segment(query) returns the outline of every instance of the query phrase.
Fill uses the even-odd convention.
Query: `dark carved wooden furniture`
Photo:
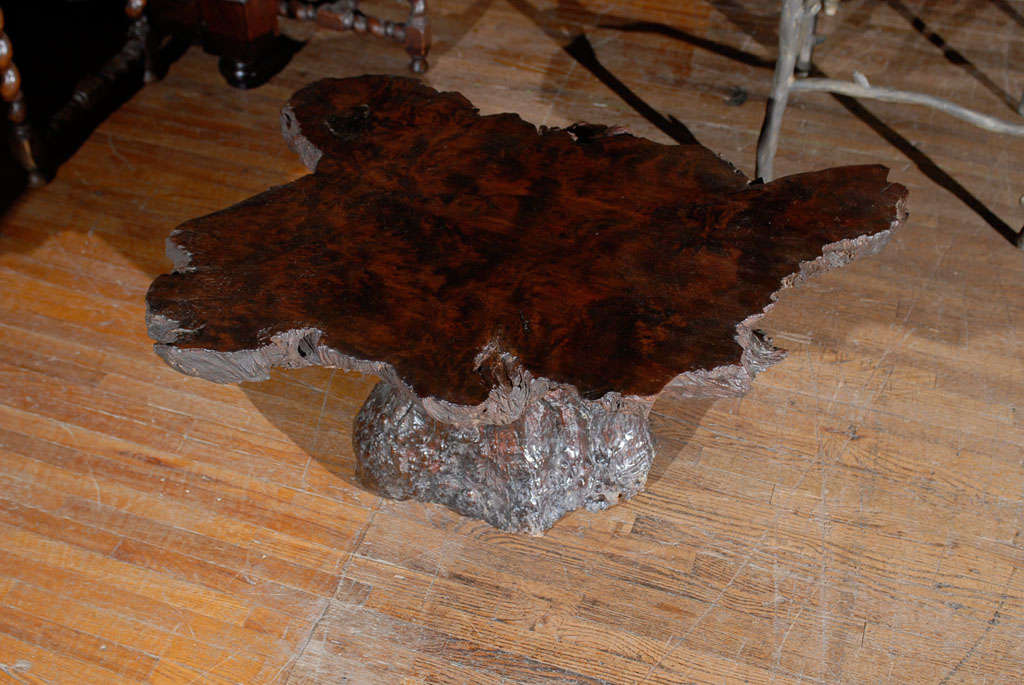
[[[157,34],[183,36],[200,42],[205,51],[220,57],[218,64],[219,70],[229,84],[238,88],[253,88],[264,83],[287,63],[298,44],[280,36],[278,24],[279,0],[150,0],[148,12]]]
[[[294,0],[281,0],[281,11],[284,15],[305,20],[314,20],[319,26],[336,30],[352,30],[358,33],[369,33],[376,36],[390,39],[403,44],[411,59],[409,68],[416,73],[424,73],[429,66],[426,59],[431,43],[431,31],[426,0],[408,0],[410,12],[406,21],[399,23],[364,14],[360,9],[358,0],[341,0],[324,4]]]
[[[284,16],[315,21],[318,26],[335,30],[350,30],[392,39],[403,44],[411,58],[410,67],[416,74],[427,70],[426,57],[430,49],[431,35],[426,0],[409,0],[410,12],[405,22],[388,21],[362,13],[358,0],[343,0],[332,2],[301,2],[297,0],[164,0],[155,4],[154,10],[159,18],[158,24],[166,26],[172,31],[198,33],[205,50],[220,56],[219,69],[230,85],[241,88],[251,88],[262,84],[283,67],[299,44],[285,38],[279,33],[278,16]]]
[[[142,64],[146,80],[152,77],[152,66],[149,60],[149,27],[144,12],[147,0],[126,0],[123,12],[131,20],[122,45],[96,72],[82,75],[63,105],[48,112],[45,120],[31,118],[20,71],[17,66],[14,42],[5,31],[3,12],[0,8],[0,95],[7,104],[10,144],[15,157],[28,174],[28,181],[31,186],[43,186],[55,170],[58,155],[56,150],[82,120],[92,115],[110,95],[117,82],[135,66]],[[58,36],[50,35],[36,39],[60,40]],[[72,65],[64,65],[64,69],[71,70]]]
[[[8,105],[8,117],[11,127],[11,145],[18,160],[29,175],[29,183],[34,186],[45,184],[45,178],[40,171],[33,143],[35,137],[27,118],[27,107],[21,87],[21,75],[14,62],[12,42],[4,31],[4,16],[0,7],[0,96]]]
[[[281,113],[284,135],[313,173],[220,212],[184,223],[167,240],[174,271],[155,280],[147,295],[147,321],[158,354],[179,371],[220,382],[265,380],[271,367],[330,366],[376,374],[382,379],[359,414],[354,433],[358,477],[385,496],[438,502],[507,530],[540,533],[576,507],[603,508],[642,490],[654,454],[647,421],[652,402],[668,383],[693,398],[743,394],[756,374],[783,356],[756,328],[780,290],[881,248],[903,217],[906,191],[877,166],[843,167],[756,184],[700,144],[665,146],[597,124],[538,130],[512,113],[481,117],[466,99],[399,77],[323,80],[297,92]]]

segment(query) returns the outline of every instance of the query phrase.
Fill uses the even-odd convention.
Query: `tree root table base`
[[[753,184],[702,145],[663,146],[602,125],[578,124],[566,129],[539,129],[512,114],[480,116],[465,98],[401,78],[368,76],[317,82],[297,92],[282,111],[283,134],[313,173],[220,212],[184,223],[167,240],[174,272],[156,278],[147,295],[147,321],[159,355],[181,372],[220,382],[264,380],[272,367],[328,366],[377,374],[381,379],[357,417],[354,440],[359,480],[385,496],[437,502],[510,531],[541,533],[576,508],[600,509],[641,492],[654,456],[647,415],[658,394],[669,384],[690,398],[744,394],[757,373],[784,357],[755,327],[781,290],[880,249],[903,217],[906,191],[877,166],[844,167]]]
[[[465,515],[480,518],[497,527],[514,531],[543,532],[567,512],[583,507],[593,510],[603,509],[642,490],[654,456],[646,403],[616,398],[587,401],[567,386],[554,388],[526,406],[520,416],[508,424],[485,424],[471,427],[438,421],[425,412],[417,401],[389,383],[378,383],[357,417],[354,438],[358,456],[357,474],[364,484],[395,500],[412,498],[444,504]]]

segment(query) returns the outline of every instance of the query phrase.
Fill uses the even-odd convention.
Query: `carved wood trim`
[[[432,37],[428,11],[427,0],[409,0],[410,12],[405,22],[393,22],[363,13],[359,7],[359,0],[343,0],[319,6],[299,0],[281,0],[280,9],[281,15],[304,20],[311,20],[323,28],[341,31],[351,30],[363,34],[367,33],[403,44],[411,59],[409,68],[415,73],[424,73],[428,67],[426,58],[431,45]]]

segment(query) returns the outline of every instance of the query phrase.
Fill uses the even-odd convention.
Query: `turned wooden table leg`
[[[154,49],[151,27],[145,14],[147,0],[128,0],[125,11],[128,17],[133,20],[131,32],[143,45],[144,55],[144,67],[143,78],[145,83],[150,83],[158,79],[154,65],[153,53]]]
[[[410,68],[414,73],[421,74],[427,70],[428,66],[426,57],[431,45],[432,38],[426,0],[410,0],[410,14],[405,26],[405,48],[411,59]]]
[[[285,16],[306,20],[312,19],[321,27],[342,31],[350,30],[360,34],[367,33],[380,37],[390,39],[403,44],[411,59],[409,69],[418,74],[424,73],[428,67],[426,58],[431,46],[432,36],[426,0],[409,0],[410,13],[405,23],[397,23],[364,14],[359,8],[359,0],[343,0],[319,6],[300,0],[281,0],[280,13]]]
[[[28,174],[28,182],[33,188],[44,185],[47,179],[41,169],[38,154],[39,147],[37,136],[27,118],[27,108],[21,86],[21,75],[13,61],[13,47],[10,39],[4,31],[4,16],[0,8],[0,94],[5,102],[9,103],[8,118],[11,123],[10,138],[13,154]]]
[[[278,18],[279,4],[277,0],[200,0],[200,7],[203,24],[203,42],[205,47],[213,53],[220,55],[219,68],[222,75],[231,86],[243,89],[253,88],[263,84],[283,66],[279,36]]]

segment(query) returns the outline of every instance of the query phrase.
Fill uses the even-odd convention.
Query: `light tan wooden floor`
[[[0,681],[16,683],[784,682],[1021,683],[1024,667],[1024,259],[976,212],[929,177],[945,173],[1010,226],[1024,224],[1024,141],[983,133],[932,111],[864,101],[875,128],[826,95],[800,95],[786,117],[777,169],[782,174],[847,163],[883,162],[910,191],[911,219],[884,252],[782,298],[766,328],[792,354],[760,378],[745,399],[692,403],[666,393],[655,406],[656,461],[647,492],[604,513],[570,515],[542,538],[510,536],[436,506],[381,500],[354,484],[350,423],[375,379],[332,370],[283,371],[264,384],[221,386],[176,374],[153,355],[143,323],[145,287],[167,267],[162,240],[176,224],[295,178],[304,171],[278,135],[277,109],[292,91],[319,76],[405,72],[403,51],[369,38],[318,32],[281,75],[255,92],[233,91],[221,82],[214,58],[194,49],[104,123],[48,187],[26,194],[0,221]],[[699,139],[750,174],[774,52],[775,1],[569,0],[557,8],[540,0],[435,0],[436,44],[427,83],[463,92],[485,112],[513,111],[549,127],[581,120],[620,124],[664,142],[670,141],[561,47],[584,32],[604,68],[649,106],[690,126]],[[1018,0],[846,1],[816,59],[825,73],[846,79],[857,68],[877,84],[926,89],[1007,119],[1024,86],[1024,2]],[[915,16],[972,64],[954,65],[911,22]],[[735,86],[751,94],[741,107],[725,103]],[[601,26],[646,21],[634,32]],[[292,34],[309,38],[311,27],[288,24]]]

